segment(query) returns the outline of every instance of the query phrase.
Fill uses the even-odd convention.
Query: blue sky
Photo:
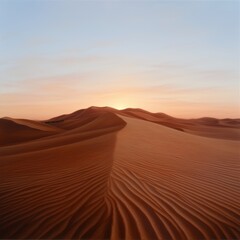
[[[164,112],[175,116],[188,117],[212,116],[221,117],[239,117],[239,84],[240,28],[239,1],[53,1],[31,1],[0,1],[0,116],[45,118],[93,105],[106,105],[118,108],[131,107],[139,107],[156,112]]]

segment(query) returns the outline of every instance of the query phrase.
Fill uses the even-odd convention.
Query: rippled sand
[[[240,223],[240,194],[239,131],[240,121],[229,119],[221,120],[209,118],[186,120],[173,118],[164,114],[154,114],[138,109],[130,109],[119,111],[109,108],[92,108],[54,118],[44,122],[6,118],[0,120],[0,238],[19,239],[29,238],[56,239],[164,239],[188,240],[203,239],[240,239],[239,227]]]

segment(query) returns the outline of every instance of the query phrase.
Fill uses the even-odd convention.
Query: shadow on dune
[[[14,121],[7,119],[0,119],[0,146],[3,146],[17,144],[22,143],[28,141],[30,141],[44,137],[49,136],[53,134],[52,132],[44,131],[38,130],[40,129],[35,129],[31,127],[24,125],[19,124],[14,122]]]

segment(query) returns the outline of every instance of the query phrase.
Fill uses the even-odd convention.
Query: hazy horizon
[[[239,106],[239,70],[240,38],[239,1],[205,1],[201,2],[179,1],[140,1],[123,2],[113,1],[0,1],[0,117],[7,116],[21,118],[45,119],[92,106],[107,106],[119,109],[128,108],[140,108],[153,112],[162,112],[172,116],[186,118],[208,117],[227,118],[235,118],[240,117]]]

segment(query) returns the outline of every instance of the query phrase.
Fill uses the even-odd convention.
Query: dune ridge
[[[162,113],[152,113],[148,111],[142,109],[136,108],[128,108],[121,110],[114,109],[109,107],[91,107],[86,109],[82,109],[69,114],[62,115],[51,119],[50,121],[57,121],[55,125],[59,126],[63,125],[63,121],[71,123],[75,119],[81,119],[81,121],[87,121],[92,118],[97,114],[105,112],[110,112],[122,116],[145,120],[146,121],[150,121],[154,123],[178,130],[183,131],[195,135],[214,138],[234,140],[240,140],[240,118],[232,119],[218,119],[209,117],[205,117],[197,119],[186,119],[176,118],[166,114]]]
[[[140,109],[128,109],[120,111],[110,108],[91,107],[44,121],[38,122],[23,120],[0,119],[0,129],[16,132],[6,146],[3,141],[0,147],[0,238],[5,239],[164,239],[188,240],[197,239],[240,239],[239,229],[240,221],[239,151],[238,130],[238,120],[227,119],[223,120],[210,119],[186,120],[179,120],[164,114],[153,114]],[[212,134],[199,134],[203,125],[210,129]],[[187,125],[195,126],[195,132],[190,134],[187,130]],[[35,131],[48,134],[43,136],[37,135]],[[171,123],[167,127],[162,122]],[[223,129],[220,135],[218,132],[219,128]]]
[[[0,118],[0,146],[3,145],[8,145],[20,143],[33,140],[52,135],[54,133],[51,131],[41,130],[37,128],[20,123],[11,119],[6,119],[2,118],[1,120]]]

